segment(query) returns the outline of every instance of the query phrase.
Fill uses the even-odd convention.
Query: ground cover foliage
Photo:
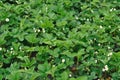
[[[120,23],[120,0],[0,0],[0,80],[120,80]]]

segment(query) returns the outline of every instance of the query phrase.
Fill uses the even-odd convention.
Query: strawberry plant
[[[120,0],[1,0],[0,3],[0,80],[119,80],[120,78],[120,61],[119,63],[120,57]]]

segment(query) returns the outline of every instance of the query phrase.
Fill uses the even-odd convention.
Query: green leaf
[[[50,65],[46,62],[43,64],[39,64],[38,66],[38,70],[43,73],[44,73],[50,70]]]
[[[86,76],[81,76],[76,79],[77,80],[88,80],[88,77]]]
[[[30,80],[34,80],[39,76],[41,75],[37,73],[34,73],[34,75],[33,73],[30,79]]]
[[[74,78],[70,78],[70,80],[77,80]]]
[[[0,35],[0,45],[2,45],[6,43],[5,37],[7,36],[8,32],[7,31],[5,32],[4,33]]]
[[[33,43],[37,43],[39,40],[40,39],[36,37],[36,34],[28,34],[25,38],[28,42]]]
[[[16,43],[12,42],[13,48],[17,51],[18,51],[20,44],[21,43]]]
[[[68,74],[65,70],[61,75],[61,77],[63,80],[67,80],[68,78]]]
[[[4,79],[3,78],[2,74],[1,76],[0,74],[0,80]]]

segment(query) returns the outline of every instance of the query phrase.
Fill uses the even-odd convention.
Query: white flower
[[[65,59],[62,59],[62,63],[66,62],[65,61]]]
[[[52,48],[52,46],[48,46],[51,48]]]
[[[13,53],[13,51],[10,51],[10,53]]]
[[[93,39],[96,40],[96,38]]]
[[[55,65],[52,66],[55,67]]]
[[[71,73],[70,75],[69,73],[69,77],[72,77]]]
[[[95,50],[95,54],[98,54],[97,50],[96,52]]]
[[[89,21],[89,19],[85,19],[88,21]]]
[[[100,24],[100,29],[102,29],[103,28]]]
[[[33,30],[36,30],[36,28],[33,28]]]
[[[45,33],[45,29],[44,28],[42,29],[43,33]]]
[[[102,45],[100,44],[99,42],[98,46]]]
[[[120,32],[120,29],[119,30]]]
[[[86,20],[86,18],[83,18],[83,20]]]
[[[111,12],[116,10],[116,8],[111,8],[110,11]]]
[[[108,71],[108,67],[109,66],[105,65],[105,70]]]
[[[90,40],[88,40],[92,43],[94,41]]]
[[[97,60],[95,60],[95,63],[97,63]]]
[[[17,5],[18,4],[22,3],[20,1],[16,1]]]
[[[111,26],[107,26],[110,28],[111,28]]]
[[[36,28],[33,28],[34,32],[37,32]]]
[[[110,56],[114,53],[111,52],[107,55]]]
[[[114,8],[110,9],[110,12],[114,11],[113,10],[113,9]]]
[[[9,50],[6,51],[9,52]]]
[[[104,72],[105,70],[103,67],[102,71]]]
[[[106,64],[102,70],[104,73],[104,71],[108,71],[108,66]]]
[[[8,22],[9,22],[9,18],[6,18],[5,21]]]
[[[114,12],[116,9],[117,8],[113,8]]]
[[[0,48],[0,52],[2,50],[1,46]]]
[[[19,49],[21,50],[22,48],[20,45]]]
[[[38,32],[40,32],[40,29],[38,29]]]
[[[79,19],[78,16],[75,16],[75,19]]]
[[[10,50],[13,50],[13,48],[10,48]]]
[[[110,49],[109,45],[108,48],[109,49]]]

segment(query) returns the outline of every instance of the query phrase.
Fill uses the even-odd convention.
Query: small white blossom
[[[37,32],[37,29],[35,28],[33,28],[34,32]]]
[[[90,40],[88,40],[92,43],[94,41]]]
[[[109,49],[110,49],[109,45],[108,48]]]
[[[69,73],[69,77],[72,77],[71,73],[70,75]]]
[[[103,28],[100,24],[100,29],[102,29]]]
[[[107,55],[110,56],[114,53],[111,52]]]
[[[10,53],[13,53],[13,51],[10,51]]]
[[[5,21],[8,22],[9,22],[9,18],[6,18]]]
[[[111,28],[111,26],[107,26],[110,28]]]
[[[110,9],[110,12],[114,11],[113,10],[113,9],[114,8]]]
[[[17,0],[16,3],[19,3]]]
[[[2,50],[1,46],[0,48],[0,52]]]
[[[108,66],[106,64],[105,66],[106,72],[108,70]]]
[[[62,59],[62,63],[66,62],[65,61],[65,59]]]
[[[55,65],[52,66],[55,67]]]
[[[98,54],[97,50],[96,52],[95,50],[95,54]]]
[[[120,29],[119,30],[120,32]]]
[[[51,48],[52,48],[52,46],[48,46]]]
[[[78,16],[75,16],[75,19],[79,19]]]
[[[102,71],[105,72],[105,69],[103,67]]]
[[[6,51],[9,52],[9,50]]]
[[[13,50],[13,48],[10,48],[10,50]]]
[[[36,30],[36,28],[33,28],[33,30]]]
[[[37,31],[38,30],[33,31],[36,33]]]
[[[95,60],[95,63],[97,63],[97,60]]]
[[[86,20],[86,18],[83,18],[83,20]]]
[[[89,19],[85,19],[88,21],[89,21]]]
[[[22,2],[16,1],[17,4],[20,4]]]
[[[96,38],[93,39],[96,40]]]
[[[116,8],[111,8],[110,11],[111,12],[116,10]]]
[[[43,33],[45,33],[45,29],[44,28],[42,29]]]
[[[98,46],[102,45],[100,44],[99,42]]]
[[[27,70],[26,66],[24,69]]]
[[[21,50],[22,48],[20,45],[19,49]]]
[[[108,66],[106,64],[102,70],[104,73],[104,71],[108,71]]]
[[[36,30],[39,32],[40,32],[40,29]]]
[[[114,12],[116,9],[117,8],[113,8]]]

